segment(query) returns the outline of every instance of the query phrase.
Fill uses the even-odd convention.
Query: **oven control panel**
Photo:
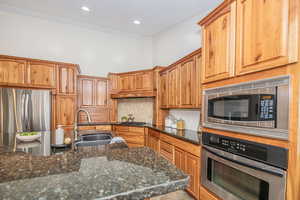
[[[274,120],[275,118],[275,100],[274,95],[260,95],[260,106],[259,104],[260,117],[259,115],[260,120]]]
[[[229,137],[221,135],[203,132],[202,135],[202,142],[204,147],[207,146],[214,148],[234,154],[246,157],[251,159],[265,162],[270,164],[274,164],[274,163],[282,168],[287,168],[287,164],[288,150],[286,149],[270,145],[263,144]]]

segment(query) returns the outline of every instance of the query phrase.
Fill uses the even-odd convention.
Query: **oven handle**
[[[274,175],[281,177],[285,176],[285,171],[279,168],[278,168],[261,163],[254,160],[246,159],[248,158],[243,157],[233,154],[236,159],[230,157],[234,157],[229,155],[230,153],[217,149],[204,145],[203,144],[204,149],[211,153],[224,159],[231,162],[236,163],[243,166],[254,169],[255,170],[263,171],[271,174]],[[249,162],[254,163],[256,164],[249,164]],[[238,161],[241,160],[243,161]],[[247,162],[242,162],[245,161]]]

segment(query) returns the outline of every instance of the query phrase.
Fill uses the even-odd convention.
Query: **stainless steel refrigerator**
[[[44,90],[29,90],[25,89],[5,88],[0,88],[0,145],[11,146],[15,144],[15,135],[17,132],[32,131],[50,131],[51,127],[51,96],[50,91]]]

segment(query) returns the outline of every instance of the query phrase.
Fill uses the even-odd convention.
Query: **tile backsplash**
[[[152,123],[153,121],[153,109],[154,99],[150,98],[135,98],[131,99],[119,99],[118,102],[118,121],[121,121],[122,116],[126,116],[129,114],[133,114],[134,118],[135,116],[135,121],[140,122]]]
[[[188,129],[198,131],[200,120],[200,110],[189,110],[175,109],[171,109],[169,113],[175,117],[177,119],[181,119],[185,121],[185,129]]]

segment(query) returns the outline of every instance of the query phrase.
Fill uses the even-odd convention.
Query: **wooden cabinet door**
[[[56,120],[56,124],[59,125],[68,126],[72,126],[74,125],[75,117],[76,101],[76,97],[74,96],[64,96],[58,95],[56,101],[56,115],[57,113]]]
[[[58,71],[58,76],[59,80],[58,87],[58,93],[63,94],[75,94],[76,92],[76,78],[77,74],[75,68],[76,67],[63,66],[59,66]]]
[[[119,90],[119,75],[114,74],[110,74],[108,75],[109,81],[109,87],[110,93],[114,94],[118,92]]]
[[[153,90],[153,71],[149,71],[151,72],[141,72],[136,74],[135,77],[135,89],[138,90]]]
[[[202,54],[200,53],[194,57],[195,61],[195,85],[196,89],[195,98],[196,103],[195,106],[196,108],[200,108],[202,103],[202,95],[201,78],[201,74],[202,58]]]
[[[96,79],[95,80],[95,106],[107,106],[108,92],[108,87],[107,89],[108,84],[106,83],[109,82],[105,79],[106,80]]]
[[[175,67],[169,71],[168,74],[168,107],[175,107],[179,105],[180,105],[180,87],[178,87],[179,85],[180,76],[178,72],[178,67]]]
[[[30,61],[28,64],[28,76],[29,84],[33,86],[43,87],[50,88],[55,88],[56,86],[56,66],[53,64],[51,64],[39,62]]]
[[[203,36],[203,59],[202,63],[203,68],[202,77],[202,82],[205,83],[223,79],[228,78],[234,76],[235,54],[235,30],[236,6],[236,2],[234,2],[229,5],[225,4],[226,6],[221,10],[205,22],[204,23],[202,28]]]
[[[237,0],[237,68],[236,70],[238,75],[264,70],[288,64],[297,61],[298,49],[297,43],[298,39],[297,27],[298,27],[296,16],[299,11],[298,7],[296,5],[296,0],[266,0],[262,1],[252,0]]]
[[[120,89],[122,91],[133,91],[135,88],[135,75],[133,74],[128,74],[130,75],[124,74],[126,75],[121,75],[119,79]]]
[[[18,60],[2,58],[0,60],[0,84],[9,85],[25,85],[26,83],[26,61],[22,60]]]
[[[187,190],[198,199],[199,199],[200,181],[200,158],[193,155],[189,153],[186,153],[186,168],[185,172],[190,176],[190,181],[189,186]]]
[[[82,78],[84,79],[80,79],[80,106],[93,106],[94,104],[94,80],[92,79],[86,78]]]
[[[151,129],[148,129],[148,139],[147,143],[148,147],[152,148],[155,152],[159,152],[160,141],[159,137],[160,133]]]
[[[177,95],[177,98],[180,94],[180,106],[184,108],[191,108],[195,106],[196,102],[196,82],[195,78],[196,78],[195,64],[195,60],[193,58],[191,59],[186,61],[180,65],[180,93],[178,94],[174,93]]]
[[[177,147],[175,147],[174,154],[174,163],[176,166],[178,168],[185,172],[186,170],[186,152],[183,150]]]
[[[168,105],[168,77],[167,71],[166,73],[160,75],[160,89],[159,93],[160,93],[159,95],[161,99],[161,107],[162,107],[166,108]]]

